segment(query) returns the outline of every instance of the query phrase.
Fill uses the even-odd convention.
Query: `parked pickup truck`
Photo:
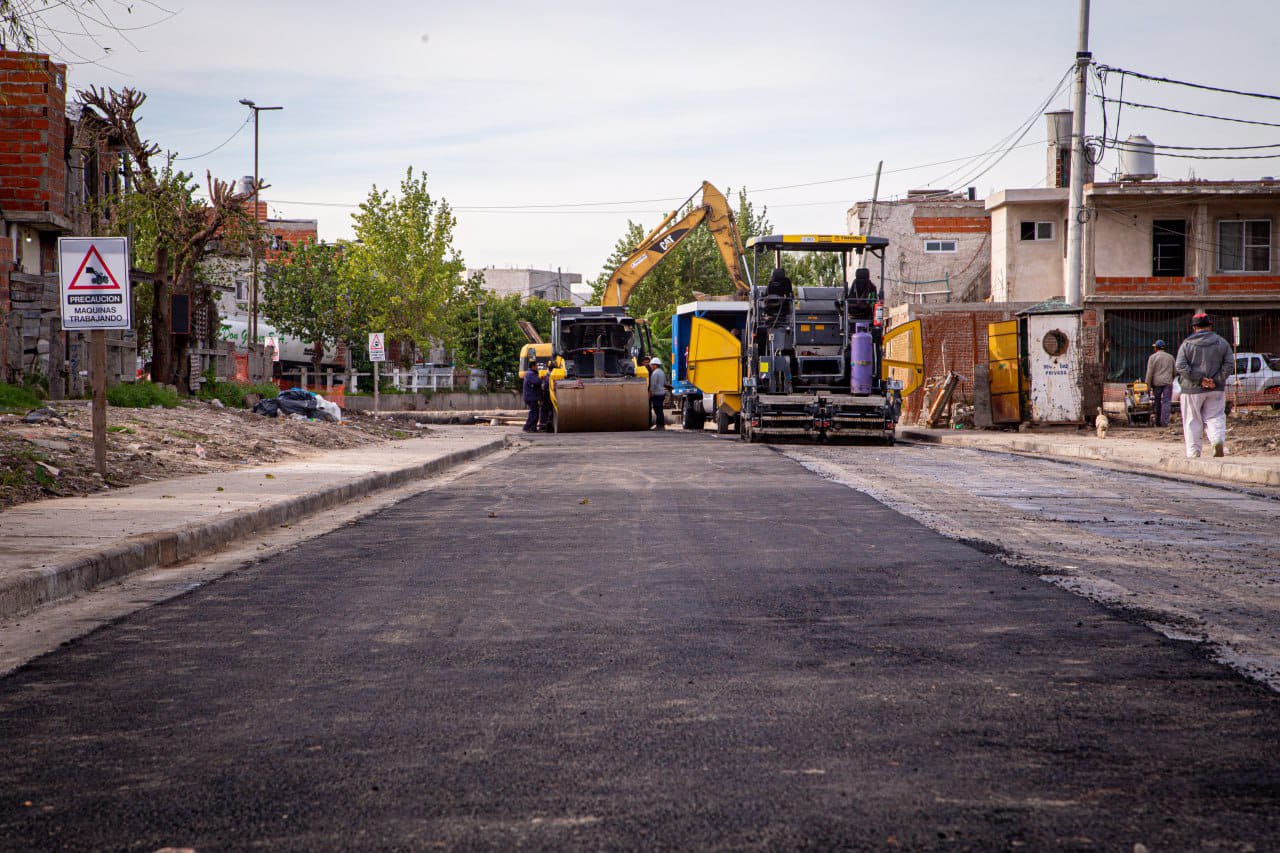
[[[1270,353],[1236,352],[1235,372],[1227,377],[1226,386],[1228,407],[1241,406],[1271,405],[1273,409],[1280,409],[1280,358]],[[1180,397],[1180,388],[1175,379],[1173,396],[1176,403]]]
[[[1269,353],[1236,352],[1235,373],[1226,380],[1228,388],[1235,386],[1240,392],[1257,393],[1265,393],[1271,389],[1271,393],[1280,393],[1280,359]]]

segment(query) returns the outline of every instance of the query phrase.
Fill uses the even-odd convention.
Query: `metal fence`
[[[1159,339],[1165,340],[1167,352],[1176,354],[1181,343],[1191,332],[1190,324],[1194,312],[1190,309],[1164,309],[1118,310],[1107,309],[1105,316],[1105,360],[1107,381],[1125,382],[1143,379],[1152,344]],[[1239,351],[1280,353],[1280,310],[1242,310],[1221,309],[1208,311],[1215,331],[1234,344],[1233,319],[1238,320],[1240,328]]]

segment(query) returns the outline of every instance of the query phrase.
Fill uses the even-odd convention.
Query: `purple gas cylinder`
[[[857,395],[868,395],[872,393],[874,372],[874,348],[873,339],[867,323],[856,323],[854,332],[851,338],[850,356],[851,362],[851,393]]]

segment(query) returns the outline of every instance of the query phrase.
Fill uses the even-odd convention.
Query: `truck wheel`
[[[719,409],[716,414],[716,428],[717,434],[723,435],[729,433],[730,419],[730,415],[728,411],[724,409]]]

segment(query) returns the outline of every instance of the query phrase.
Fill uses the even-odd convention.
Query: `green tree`
[[[517,294],[501,297],[480,288],[481,279],[478,275],[456,290],[447,310],[445,345],[454,352],[457,362],[486,370],[490,388],[511,387],[515,384],[520,351],[528,341],[518,324],[523,319],[532,324],[546,341],[550,337],[550,309],[555,303],[536,298],[526,299]],[[479,356],[477,360],[477,321],[479,321]]]
[[[319,244],[309,240],[294,247],[267,266],[261,304],[261,309],[266,319],[282,334],[313,342],[313,367],[318,373],[326,349],[341,341],[358,342],[368,330],[373,299],[358,289],[362,280],[343,275],[345,253],[342,246]]]
[[[353,293],[360,293],[370,300],[372,331],[382,331],[390,338],[412,341],[421,351],[446,333],[445,312],[459,285],[465,266],[452,241],[456,220],[446,200],[433,199],[427,189],[427,175],[416,176],[411,166],[401,182],[398,197],[375,186],[353,217],[357,242],[351,245],[341,271]]]

